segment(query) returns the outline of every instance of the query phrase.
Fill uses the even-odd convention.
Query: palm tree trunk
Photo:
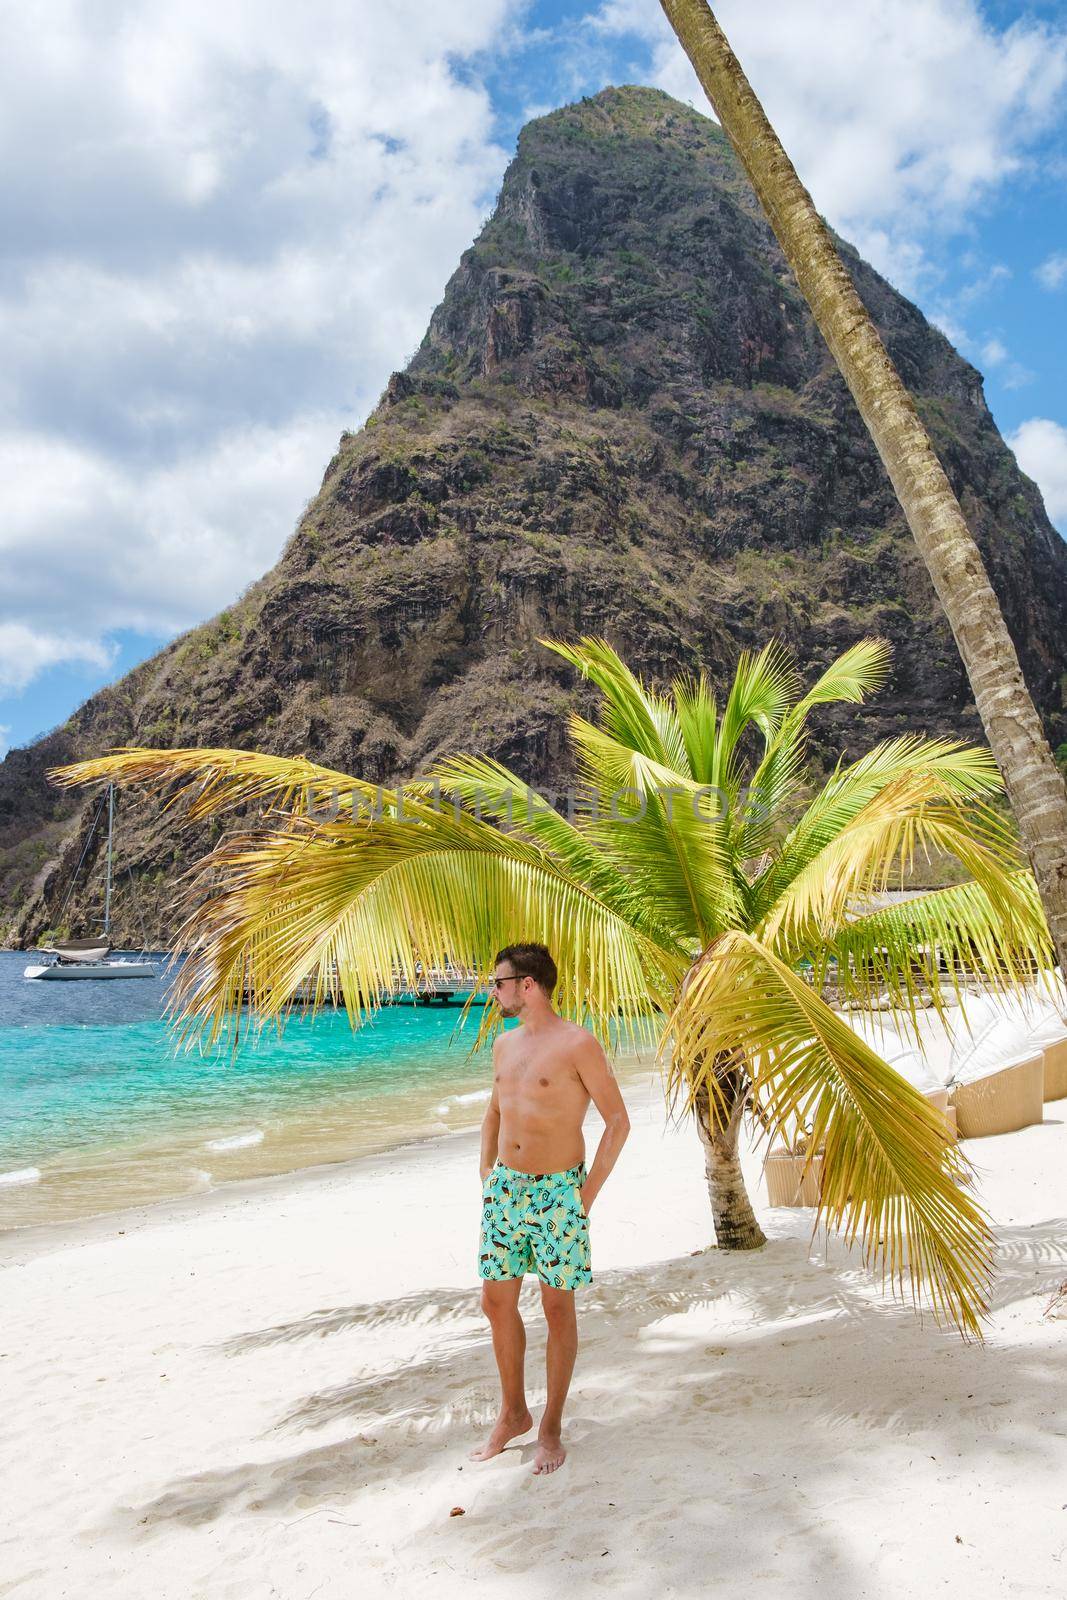
[[[748,1250],[758,1248],[766,1243],[766,1238],[754,1214],[745,1185],[738,1154],[738,1136],[745,1104],[745,1094],[737,1093],[725,1130],[711,1114],[710,1099],[706,1088],[697,1091],[695,1106],[697,1125],[705,1155],[705,1164],[716,1242],[720,1248],[728,1250]]]
[[[835,249],[828,228],[818,214],[705,0],[660,0],[664,10],[760,200],[779,243],[879,451],[955,637],[994,758],[998,764],[1039,889],[1061,970],[1067,975],[1067,791],[1052,756],[982,558],[916,409]]]

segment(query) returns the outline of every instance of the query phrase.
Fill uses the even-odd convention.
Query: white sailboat
[[[151,978],[158,976],[156,966],[148,960],[113,954],[110,936],[114,818],[114,785],[108,785],[108,827],[104,917],[102,934],[96,938],[60,941],[40,947],[42,954],[54,957],[51,961],[27,966],[24,970],[24,978],[51,981],[73,981],[91,979]]]

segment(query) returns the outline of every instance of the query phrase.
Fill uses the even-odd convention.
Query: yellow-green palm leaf
[[[908,1266],[913,1292],[925,1286],[937,1314],[973,1334],[979,1331],[992,1259],[989,1224],[961,1184],[966,1168],[957,1146],[949,1142],[944,1121],[923,1096],[882,1060],[821,999],[815,990],[750,934],[725,933],[699,963],[670,1018],[665,1038],[669,1089],[691,1105],[702,1086],[716,1102],[720,1066],[745,1064],[762,1121],[769,1134],[790,1142],[797,1129],[808,1130],[809,1162],[821,1150],[824,1164],[818,1215],[850,1240],[859,1239],[866,1259],[879,1259],[890,1274],[899,1277]]]
[[[519,938],[539,937],[556,952],[562,1005],[591,1022],[606,1038],[616,1020],[634,1041],[639,1020],[666,1003],[686,961],[677,952],[641,931],[538,848],[465,815],[450,817],[407,797],[403,801],[404,822],[312,824],[300,819],[287,832],[227,842],[205,858],[200,876],[213,880],[212,896],[192,914],[179,942],[189,953],[176,981],[175,1006],[196,1030],[216,1039],[246,996],[259,1020],[281,1018],[309,982],[317,999],[342,998],[355,1022],[395,988],[415,985],[418,966],[488,971],[498,948]]]
[[[720,702],[706,674],[682,677],[662,692],[645,686],[602,639],[550,646],[602,692],[600,719],[571,718],[570,729],[584,801],[563,814],[502,765],[480,755],[449,756],[427,779],[389,792],[308,761],[233,751],[126,751],[61,770],[59,782],[128,781],[186,801],[196,819],[262,806],[266,828],[222,841],[189,880],[190,914],[179,943],[189,953],[175,992],[176,1018],[187,1032],[215,1034],[246,1007],[255,1020],[282,1019],[299,992],[342,999],[356,1021],[390,990],[447,961],[485,972],[500,947],[517,939],[544,939],[560,970],[559,1003],[602,1035],[643,1036],[649,1016],[669,1017],[661,1039],[671,1093],[694,1106],[707,1088],[711,1115],[732,1126],[747,1099],[770,1133],[823,1145],[823,1220],[860,1242],[896,1278],[906,1258],[913,1289],[967,1333],[979,1328],[989,1267],[988,1227],[963,1185],[965,1166],[930,1107],[826,1006],[818,991],[833,973],[844,999],[869,1000],[876,989],[913,1013],[976,979],[1015,988],[1051,959],[1047,928],[1008,821],[994,808],[1001,782],[988,753],[951,741],[902,736],[839,768],[803,809],[808,714],[821,704],[858,704],[884,680],[889,654],[881,640],[860,640],[805,690],[787,653],[777,643],[744,658]],[[895,907],[876,904],[889,886],[905,884],[923,854],[954,858],[968,881]],[[478,1037],[495,1025],[487,1011]]]
[[[264,805],[284,815],[325,814],[358,811],[362,803],[369,812],[381,797],[380,787],[311,761],[304,757],[284,757],[234,749],[190,748],[160,749],[131,747],[115,750],[108,755],[52,769],[48,775],[55,784],[68,787],[104,780],[144,788],[157,793],[170,791],[164,809],[176,808],[184,800],[186,820],[202,820],[252,806]]]
[[[976,981],[1008,993],[1031,981],[1036,970],[1054,965],[1047,925],[1034,879],[1027,870],[1008,871],[995,905],[988,889],[976,880],[918,895],[845,920],[831,937],[812,945],[809,955],[817,987],[833,973],[842,999],[866,1008],[876,999],[911,1017],[921,996],[928,995],[940,1011],[948,1001],[965,1002],[964,984]]]

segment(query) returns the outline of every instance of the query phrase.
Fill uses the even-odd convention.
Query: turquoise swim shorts
[[[592,1281],[588,1219],[579,1196],[587,1175],[584,1161],[564,1172],[527,1174],[497,1162],[483,1185],[482,1224],[479,1250],[479,1274],[484,1279],[498,1281],[520,1278],[532,1270],[544,1284],[567,1291]]]

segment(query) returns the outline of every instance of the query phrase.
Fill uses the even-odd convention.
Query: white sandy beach
[[[532,1437],[483,1466],[466,1461],[496,1410],[495,1370],[473,1271],[479,1208],[476,1134],[284,1179],[256,1180],[193,1201],[2,1239],[0,1396],[5,1464],[0,1595],[37,1600],[118,1596],[139,1600],[326,1600],[331,1597],[502,1595],[806,1597],[1053,1597],[1067,1590],[1067,1322],[1042,1313],[1067,1272],[1067,1101],[1047,1105],[1045,1125],[967,1145],[1001,1238],[994,1315],[985,1347],[967,1346],[888,1299],[839,1245],[810,1247],[811,1212],[767,1211],[756,1158],[749,1171],[771,1244],[756,1255],[712,1251],[700,1146],[693,1128],[667,1129],[656,1084],[628,1092],[635,1131],[593,1214],[594,1284],[578,1294],[583,1339],[569,1409],[569,1462],[551,1479],[531,1476]],[[528,1282],[530,1400],[542,1399],[543,1332],[533,1279]],[[591,1153],[601,1126],[594,1114],[586,1130]]]

